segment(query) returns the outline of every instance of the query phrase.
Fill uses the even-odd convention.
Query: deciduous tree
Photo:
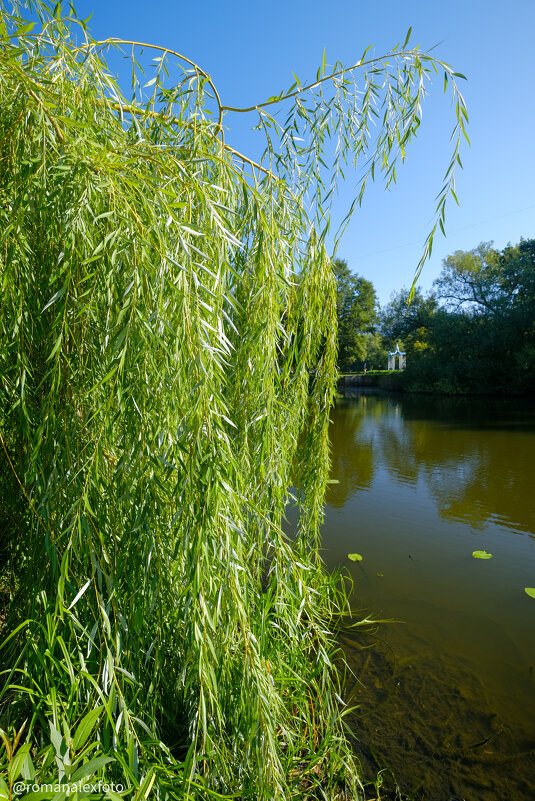
[[[404,348],[411,352],[424,350],[428,345],[430,327],[437,308],[436,298],[432,295],[424,296],[421,288],[416,287],[413,292],[404,288],[397,293],[393,294],[389,303],[381,309],[380,318],[380,328],[389,349],[393,349],[397,341]]]
[[[502,268],[498,252],[492,247],[492,243],[481,243],[478,247],[470,251],[456,251],[444,260],[440,276],[434,283],[436,294],[446,308],[453,311],[463,311],[479,314],[497,313],[510,300],[504,293],[502,277]]]
[[[350,272],[346,261],[336,258],[333,264],[334,273],[336,280],[336,298],[338,333],[338,364],[341,371],[355,370],[357,360],[365,360],[367,338],[373,333],[378,319],[377,312],[377,298],[372,282]]]
[[[329,205],[346,162],[362,167],[353,211],[361,201],[368,177],[383,170],[388,184],[421,122],[421,103],[430,77],[440,71],[455,100],[452,158],[438,202],[437,225],[442,219],[467,114],[451,68],[405,42],[381,59],[365,54],[351,67],[321,65],[315,77],[245,109],[223,104],[209,73],[175,50],[117,39],[95,42],[74,13],[34,0],[38,26],[0,5],[0,445],[19,497],[11,531],[16,547],[8,572],[12,612],[4,624],[2,715],[4,728],[28,720],[25,764],[30,775],[30,743],[39,743],[38,774],[55,764],[74,781],[90,754],[135,797],[289,799],[304,795],[359,798],[358,776],[343,725],[334,628],[347,605],[342,591],[324,571],[319,553],[319,529],[329,469],[328,423],[336,376],[336,284],[326,244],[330,228]],[[251,113],[267,150],[259,163],[229,143],[228,120],[235,114]],[[106,48],[123,46],[131,57],[132,95],[126,98],[103,61]],[[294,486],[298,526],[291,541],[281,526]]]

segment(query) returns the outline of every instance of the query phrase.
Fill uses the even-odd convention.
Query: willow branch
[[[0,440],[5,456],[19,486],[31,509],[41,524],[45,531],[46,527],[42,518],[21,481],[11,459],[0,430]]]
[[[217,90],[209,74],[204,71],[199,65],[182,54],[171,49],[162,46],[131,40],[126,40],[113,37],[111,38],[90,43],[90,46],[106,46],[114,44],[125,44],[149,49],[153,49],[163,53],[172,55],[192,66],[195,70],[205,78],[212,90],[219,109],[219,116],[217,128],[221,130],[221,123],[223,107]],[[74,49],[79,50],[86,49],[87,46]]]
[[[439,65],[450,72],[452,70],[449,66],[431,57],[424,56],[417,50],[404,50],[400,51],[393,51],[383,56],[365,61],[361,60],[351,66],[343,68],[331,74],[327,75],[312,83],[280,96],[250,107],[242,107],[222,106],[220,110],[241,113],[246,113],[279,103],[297,96],[314,88],[324,83],[332,80],[360,67],[369,66],[378,63],[384,63],[388,58],[409,57],[418,57]]]
[[[250,159],[233,148],[228,145],[224,143],[224,146],[226,150],[244,162],[247,163],[254,168],[262,172],[269,177],[276,179],[278,178],[272,171],[265,168],[256,162]]]

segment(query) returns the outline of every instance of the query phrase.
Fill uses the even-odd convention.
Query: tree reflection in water
[[[348,401],[338,399],[336,409],[333,413],[336,417],[336,424],[331,426],[331,457],[332,465],[331,474],[338,483],[330,485],[326,503],[338,509],[344,506],[348,499],[357,492],[369,489],[374,478],[374,444],[376,424],[383,413],[375,398],[364,394]]]
[[[372,649],[364,648],[362,632],[347,631],[341,640],[356,681],[346,689],[358,709],[351,722],[359,736],[355,746],[369,779],[387,765],[394,771],[403,791],[416,800],[445,801],[452,797],[490,801],[500,798],[535,798],[535,732],[532,711],[535,702],[533,621],[534,603],[522,590],[535,582],[535,506],[532,501],[535,413],[529,405],[510,400],[367,395],[339,401],[332,415],[332,478],[341,483],[330,485],[324,528],[325,557],[329,565],[346,565],[355,583],[354,604],[367,613],[404,622],[381,629]],[[496,558],[482,564],[470,555],[478,547],[486,547]],[[348,563],[347,554],[356,551],[364,555],[362,563]]]
[[[535,506],[532,501],[535,416],[528,406],[515,400],[500,401],[475,398],[398,398],[364,395],[353,399],[339,401],[333,415],[335,422],[331,429],[333,476],[340,483],[332,485],[327,500],[330,505],[340,509],[354,493],[370,488],[376,471],[383,468],[392,482],[399,487],[416,486],[422,480],[441,517],[447,520],[466,522],[475,529],[482,529],[489,521],[518,531],[535,533]]]

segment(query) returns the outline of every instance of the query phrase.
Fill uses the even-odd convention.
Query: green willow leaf
[[[72,744],[75,751],[79,751],[85,744],[91,733],[95,727],[104,710],[104,706],[99,706],[89,712],[80,722],[72,738]]]
[[[209,74],[178,51],[116,39],[95,42],[73,12],[35,0],[36,26],[24,32],[25,21],[0,0],[0,23],[8,33],[0,45],[0,287],[0,425],[13,536],[13,610],[3,623],[1,713],[25,719],[29,702],[37,708],[28,737],[44,738],[47,765],[75,780],[98,770],[121,773],[131,798],[173,795],[197,800],[230,796],[282,801],[295,795],[297,771],[313,778],[318,796],[360,798],[359,774],[340,709],[341,683],[335,629],[350,605],[342,585],[322,567],[320,528],[330,467],[328,422],[337,380],[336,285],[332,262],[340,236],[363,197],[369,175],[391,183],[421,123],[423,92],[435,67],[451,69],[414,48],[372,58],[368,49],[352,67],[322,65],[316,77],[247,108],[224,106]],[[464,105],[450,71],[447,83],[456,108],[457,127],[433,226],[426,242],[427,256],[453,182],[465,120]],[[248,113],[266,152],[260,162],[231,147],[232,115]],[[338,181],[353,170],[358,177],[354,201],[334,236],[331,209]],[[129,60],[132,88],[126,97],[105,61],[107,51],[120,49]],[[289,539],[284,520],[289,502],[295,505],[295,533]]]
[[[0,777],[0,799],[8,801],[10,797],[10,793],[8,785],[6,784],[4,780]]]
[[[90,778],[101,768],[113,761],[113,757],[103,756],[97,756],[85,763],[72,774],[69,778],[69,782],[78,782],[86,778]]]
[[[29,756],[31,747],[31,744],[25,744],[20,747],[10,761],[8,767],[8,774],[10,782],[11,783],[15,782],[23,770],[24,764]]]

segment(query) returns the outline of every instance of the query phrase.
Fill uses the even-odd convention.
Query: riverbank
[[[521,392],[513,386],[491,386],[477,389],[461,380],[452,381],[446,378],[441,378],[432,382],[426,383],[421,379],[404,370],[393,370],[389,371],[372,371],[365,373],[350,373],[340,375],[337,386],[337,391],[341,394],[351,395],[353,390],[360,392],[370,390],[377,390],[383,392],[392,392],[444,396],[485,397],[533,397],[533,393],[527,391]]]
[[[404,375],[403,371],[370,371],[372,372],[340,375],[337,386],[338,391],[343,393],[345,390],[358,389],[377,389],[387,392],[400,392],[404,391]]]

